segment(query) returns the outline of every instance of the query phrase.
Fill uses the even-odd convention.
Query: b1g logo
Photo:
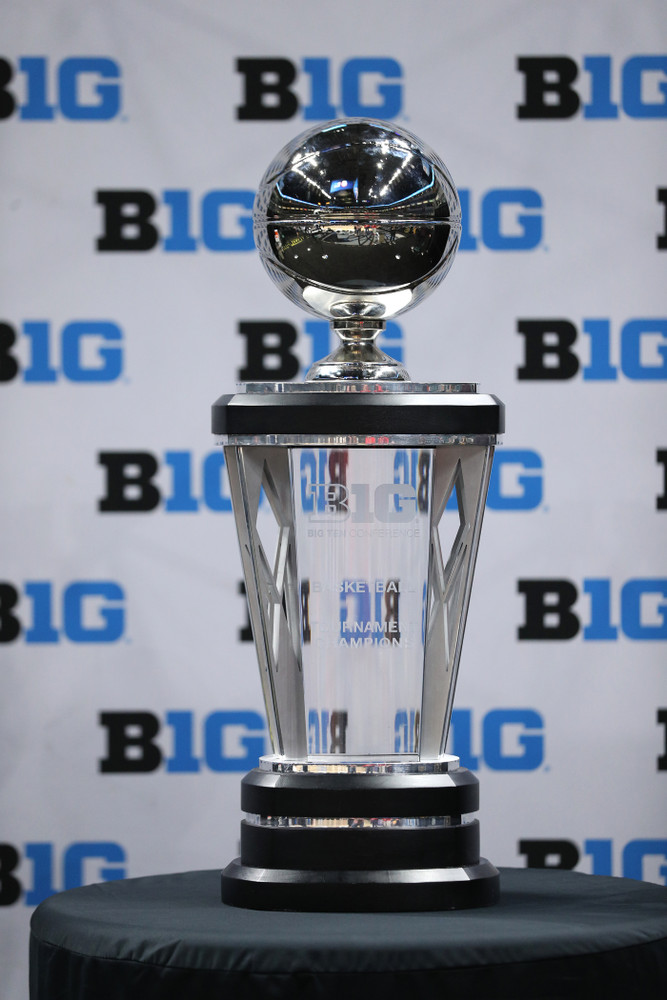
[[[487,497],[487,508],[496,511],[525,511],[538,509],[542,503],[544,491],[544,465],[542,455],[531,449],[503,449],[495,451]],[[453,509],[453,503],[450,499],[447,509]]]
[[[200,721],[192,710],[166,711],[163,721],[155,713],[143,711],[102,711],[99,716],[99,723],[106,731],[106,755],[98,762],[101,773],[150,773],[162,768],[168,773],[197,773],[206,768],[216,773],[244,772],[256,766],[261,755],[267,752],[266,722],[258,712],[245,710],[212,711]],[[159,736],[162,743],[155,742]]]
[[[7,383],[19,378],[25,383],[48,384],[64,380],[75,383],[110,383],[118,380],[123,372],[123,333],[118,324],[104,320],[75,320],[65,324],[59,329],[46,320],[30,320],[14,326],[0,321],[0,383]]]
[[[4,58],[0,58],[0,119],[7,119],[16,114],[21,121],[53,121],[58,116],[71,121],[108,121],[118,117],[121,109],[121,68],[112,58],[79,56],[51,62],[44,56],[25,56],[19,58],[16,66]]]
[[[148,513],[160,508],[169,513],[192,513],[204,508],[213,512],[232,513],[232,504],[223,449],[216,449],[199,458],[187,450],[166,451],[161,457],[150,451],[99,452],[96,461],[105,469],[104,494],[97,502],[100,513]],[[545,473],[542,455],[531,449],[504,449],[496,451],[488,491],[487,508],[496,511],[525,511],[539,508],[543,498]],[[335,470],[333,479],[326,450],[303,451],[301,491],[305,510],[322,510],[336,498],[329,488],[341,482],[341,469]],[[402,483],[410,483],[409,497],[423,503],[426,476],[408,450],[398,449],[392,490]],[[453,495],[448,504],[447,510],[456,510],[456,499]],[[380,510],[384,510],[386,495],[379,496]],[[395,514],[399,507],[394,501],[392,510]]]
[[[395,473],[392,482],[377,484],[372,491],[368,483],[348,483],[349,453],[347,449],[301,449],[299,463],[300,493],[300,510],[305,514],[310,525],[348,520],[352,523],[369,524],[376,522],[383,524],[409,523],[428,509],[430,456],[428,451],[407,451],[403,449],[396,451],[394,461],[395,470],[400,457],[405,456],[405,463],[409,468],[411,456],[413,468],[419,470],[418,483]],[[309,536],[324,535],[324,530],[309,530]]]
[[[252,251],[254,247],[252,228],[252,210],[255,192],[246,190],[211,190],[200,197],[198,206],[192,203],[198,201],[190,191],[181,189],[165,190],[159,195],[146,190],[123,189],[119,190],[100,190],[95,193],[95,201],[103,208],[103,230],[96,242],[96,249],[101,252],[148,252],[159,246],[166,252],[194,252],[201,247],[214,252]]]
[[[301,331],[292,323],[282,320],[261,320],[257,321],[240,321],[237,328],[239,335],[245,338],[245,362],[237,372],[239,381],[291,380],[304,373],[315,363],[328,355],[333,350],[331,329],[327,320],[305,320]],[[380,348],[399,362],[403,362],[403,329],[396,321],[388,321],[385,330],[378,335],[377,343]]]
[[[524,381],[567,380],[574,378],[580,371],[584,381],[616,381],[620,372],[625,378],[636,381],[667,381],[667,318],[650,317],[627,320],[617,332],[608,318],[584,319],[581,323],[581,338],[576,325],[572,321],[560,318],[546,319],[521,319],[517,321],[517,331],[524,339],[524,362],[517,370],[517,378]],[[587,359],[582,364],[582,355]]]
[[[543,459],[536,451],[529,449],[500,449],[495,452],[486,502],[487,509],[499,511],[522,510],[534,510],[542,504],[544,485]],[[419,509],[426,509],[423,502],[429,487],[428,465],[420,460],[420,454],[417,450],[397,449],[394,462],[394,479],[396,483],[410,483],[416,491],[422,505]],[[446,506],[446,511],[458,511],[457,496],[454,490]]]
[[[580,634],[584,640],[599,641],[615,641],[622,635],[631,640],[644,641],[667,641],[667,579],[642,578],[629,580],[621,587],[616,598],[611,579],[584,579],[582,589],[589,599],[587,617],[572,610],[579,599],[579,589],[570,579],[526,579],[518,581],[518,592],[525,597],[524,610],[525,620],[518,630],[518,640],[569,640]],[[613,597],[618,601],[618,611],[612,612]]]
[[[526,857],[526,866],[530,868],[549,868],[573,870],[586,854],[589,858],[592,875],[617,876],[639,880],[661,881],[667,886],[667,839],[651,839],[635,839],[625,844],[620,851],[620,871],[614,863],[615,846],[613,839],[586,839],[582,847],[575,842],[567,839],[521,839],[518,844],[518,852]],[[653,871],[648,870],[652,865]]]
[[[99,252],[148,252],[158,248],[166,252],[191,253],[203,249],[214,252],[245,252],[254,250],[252,215],[255,192],[250,190],[214,189],[199,196],[186,189],[168,189],[159,194],[142,188],[95,191],[95,202],[102,207],[102,231],[95,244]],[[540,246],[543,235],[543,197],[533,188],[509,188],[489,189],[479,199],[467,189],[459,189],[462,212],[462,230],[459,248],[463,251],[475,251],[482,247],[494,251],[530,251]]]
[[[532,188],[502,188],[489,190],[477,201],[468,189],[460,188],[458,192],[462,211],[462,225],[459,251],[476,251],[482,246],[489,250],[502,252],[513,251],[528,251],[536,249],[542,243],[544,223],[543,210],[544,206],[541,194]]]
[[[403,69],[394,58],[372,57],[351,58],[338,65],[328,58],[303,58],[298,65],[284,57],[236,59],[236,70],[243,79],[242,104],[236,108],[236,119],[243,121],[271,121],[292,119],[300,113],[305,121],[325,121],[339,117],[378,117],[384,119],[393,119],[402,111],[403,93]]]
[[[209,452],[200,461],[189,451],[167,451],[163,457],[163,463],[169,483],[155,481],[161,471],[159,458],[151,452],[144,451],[122,452],[100,452],[97,460],[105,469],[105,494],[98,502],[98,510],[103,513],[143,513],[155,510],[162,504],[167,513],[197,512],[202,506],[210,511],[228,513],[233,511],[223,449]]]
[[[58,892],[97,882],[124,879],[127,875],[126,863],[127,857],[126,850],[118,843],[111,841],[82,841],[71,843],[62,851],[52,842],[32,842],[24,844],[22,850],[10,843],[0,843],[0,906],[8,906],[17,903],[23,893],[23,903],[28,906],[36,906],[48,897]]]
[[[485,713],[481,718],[475,719],[471,709],[455,708],[452,712],[447,752],[459,756],[461,765],[476,771],[483,765],[495,771],[533,771],[542,766],[544,759],[545,727],[542,715],[533,709],[521,708],[496,708]],[[419,711],[404,711],[397,712],[395,720],[395,753],[416,752],[418,745]]]
[[[123,588],[113,581],[75,581],[64,587],[60,594],[56,585],[47,581],[27,581],[21,591],[9,582],[0,582],[0,643],[11,643],[22,637],[27,644],[54,644],[65,640],[75,643],[113,643],[123,637],[125,629],[125,594]]]
[[[517,68],[524,78],[524,101],[516,107],[518,119],[569,119],[581,112],[585,119],[617,119],[621,111],[631,119],[667,119],[667,54],[630,56],[618,67],[610,55],[587,55],[583,57],[583,89],[579,80],[580,68],[575,60],[567,56],[520,56],[517,60]],[[587,95],[582,97],[582,89]]]
[[[414,522],[418,508],[418,499],[414,486],[391,483],[381,483],[374,487],[372,494],[368,484],[348,484],[340,482],[309,482],[303,474],[304,467],[302,462],[302,511],[308,515],[308,524],[330,523],[332,516],[337,522],[349,520],[354,524],[392,524]],[[311,456],[302,454],[302,459]]]
[[[544,760],[545,726],[543,716],[532,708],[499,708],[488,711],[481,719],[475,720],[471,709],[456,709],[452,710],[450,736],[448,742],[448,751],[459,757],[463,766],[476,771],[483,764],[490,769],[500,771],[533,771],[542,766]]]

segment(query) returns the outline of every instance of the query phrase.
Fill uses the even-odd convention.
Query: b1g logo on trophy
[[[266,270],[288,298],[314,315],[329,319],[341,342],[337,350],[310,370],[304,383],[250,383],[213,404],[213,431],[224,446],[273,750],[242,782],[241,856],[222,873],[222,901],[250,908],[345,911],[445,909],[489,905],[498,900],[498,870],[479,854],[478,781],[445,747],[494,446],[503,428],[504,406],[494,397],[477,393],[475,384],[413,383],[404,368],[376,348],[375,339],[387,321],[415,305],[436,287],[450,268],[460,236],[460,205],[453,183],[443,162],[411,133],[379,121],[351,119],[308,130],[280,152],[265,174],[254,208],[255,239]],[[261,493],[265,494],[273,516],[258,516]],[[454,495],[459,519],[442,516]]]

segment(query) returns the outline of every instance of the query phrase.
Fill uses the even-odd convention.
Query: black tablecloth
[[[220,872],[202,871],[109,882],[68,891],[45,900],[33,914],[31,942],[31,1000],[207,1000],[211,998],[307,998],[349,1000],[373,998],[411,1000],[454,997],[554,1000],[558,998],[634,998],[664,1000],[667,996],[667,888],[631,880],[599,877],[559,870],[502,869],[500,903],[493,908],[452,912],[387,914],[261,912],[229,907],[219,903]]]

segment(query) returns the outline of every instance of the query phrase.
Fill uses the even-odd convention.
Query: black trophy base
[[[465,767],[437,773],[296,773],[255,769],[242,782],[242,807],[247,815],[241,826],[241,856],[222,871],[222,901],[229,905],[253,909],[332,912],[391,912],[460,909],[494,905],[499,896],[499,876],[495,867],[479,855],[479,823],[469,815],[478,809],[478,781]]]
[[[222,874],[222,901],[229,905],[251,909],[314,912],[382,912],[439,911],[492,906],[499,898],[499,875],[497,869],[483,857],[478,864],[461,868],[346,871],[314,871],[253,868],[243,865],[238,858],[225,868]]]

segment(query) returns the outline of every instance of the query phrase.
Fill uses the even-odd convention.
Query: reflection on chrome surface
[[[477,392],[477,383],[445,382],[426,383],[418,382],[405,383],[401,382],[385,384],[379,383],[329,382],[324,385],[316,385],[306,382],[266,382],[250,382],[238,383],[236,387],[238,393],[257,394],[275,393],[282,394],[305,394],[340,392],[348,394],[420,394],[465,394]]]
[[[406,817],[360,817],[326,818],[271,816],[246,813],[244,819],[248,825],[275,828],[292,827],[305,828],[380,828],[445,828],[466,825],[476,821],[476,817],[472,814],[444,816]]]
[[[285,294],[307,310],[330,319],[338,317],[376,317],[384,320],[405,311],[431,291],[444,277],[452,263],[460,235],[460,207],[453,181],[440,158],[412,134],[389,123],[363,119],[350,119],[315,128],[296,138],[277,155],[261,182],[254,210],[255,240],[266,269]]]
[[[423,276],[434,269],[442,258],[449,238],[449,225],[400,225],[352,220],[339,220],[328,225],[312,224],[296,225],[291,221],[277,221],[268,225],[267,232],[273,253],[280,263],[293,270],[298,270],[302,279],[351,291],[379,289],[407,284],[421,280]]]
[[[389,754],[381,760],[369,759],[370,760],[351,759],[342,761],[339,755],[322,756],[316,761],[306,761],[271,755],[262,756],[259,761],[259,768],[264,771],[271,771],[275,773],[300,773],[393,774],[442,774],[458,770],[460,766],[460,759],[454,755],[444,755],[436,760],[406,759],[407,755]]]

